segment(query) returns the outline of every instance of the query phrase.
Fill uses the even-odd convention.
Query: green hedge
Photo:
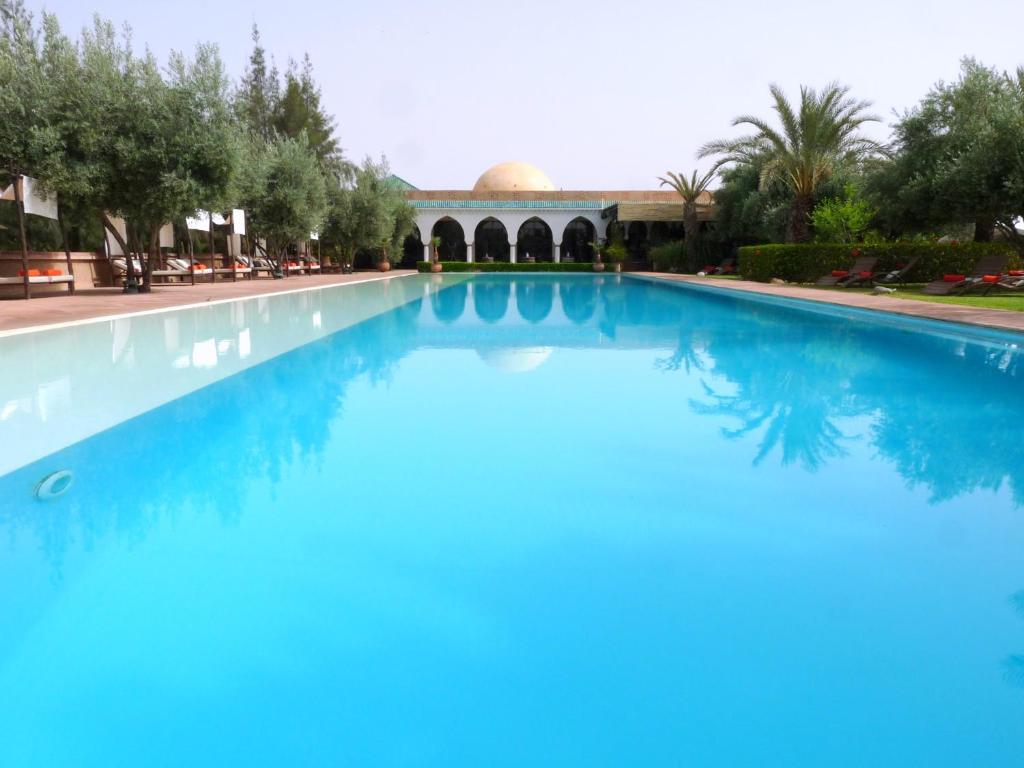
[[[766,282],[776,277],[792,282],[811,282],[832,271],[849,267],[856,255],[878,257],[876,271],[888,271],[909,263],[914,259],[920,257],[913,270],[907,276],[907,282],[926,282],[946,274],[968,274],[981,256],[995,251],[1010,253],[1012,265],[1019,264],[1019,258],[1013,248],[1005,243],[914,243],[908,242],[853,246],[842,244],[774,244],[740,247],[739,252],[739,271],[744,278]]]
[[[586,262],[560,263],[545,262],[529,263],[488,262],[452,262],[440,262],[443,266],[443,272],[593,272],[592,263]],[[430,261],[419,261],[417,265],[418,272],[430,272]],[[611,266],[606,264],[606,270],[611,271]]]

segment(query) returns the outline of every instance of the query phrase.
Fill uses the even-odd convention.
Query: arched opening
[[[578,217],[570,222],[565,228],[562,239],[561,250],[561,257],[563,261],[592,262],[594,258],[594,253],[592,245],[596,238],[595,228],[592,222],[582,217]]]
[[[625,230],[628,234],[626,242],[630,262],[634,265],[644,265],[647,261],[647,256],[649,249],[649,244],[647,239],[648,229],[644,222],[632,221],[633,222],[623,223]]]
[[[553,244],[551,228],[539,218],[534,217],[523,223],[519,230],[517,240],[517,261],[526,262],[531,256],[536,262],[553,261]]]
[[[496,281],[476,279],[474,283],[474,308],[478,317],[488,323],[495,323],[502,319],[507,311],[511,289],[511,283],[504,279]]]
[[[401,263],[398,265],[404,268],[415,268],[417,262],[423,260],[424,254],[422,239],[418,227],[414,227],[412,232],[403,240]]]
[[[449,324],[460,318],[464,311],[468,292],[468,283],[462,282],[437,291],[431,294],[431,307],[437,319],[443,323]]]
[[[682,222],[653,222],[649,225],[648,236],[648,248],[668,242],[683,240],[684,230]]]
[[[453,219],[445,217],[434,224],[431,237],[441,237],[441,242],[438,250],[440,261],[467,261],[467,247],[463,229],[461,225]]]
[[[538,323],[545,319],[552,309],[554,297],[554,281],[542,278],[516,282],[516,294],[518,311],[521,317],[531,323]]]
[[[474,238],[475,260],[480,261],[486,261],[490,260],[508,262],[510,257],[510,248],[507,230],[501,222],[491,217],[480,222],[475,229]]]

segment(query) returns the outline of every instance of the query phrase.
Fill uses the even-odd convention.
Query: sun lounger
[[[915,257],[909,262],[903,265],[899,265],[894,269],[884,274],[878,275],[872,279],[873,284],[879,285],[898,284],[902,286],[906,284],[906,278],[916,265],[921,257]]]
[[[61,269],[38,269],[30,268],[28,271],[28,278],[29,284],[70,284],[74,282],[74,276],[65,274]],[[25,275],[19,270],[19,276],[10,276],[0,277],[0,285],[24,285],[24,281]]]
[[[997,288],[1013,292],[1024,291],[1024,270],[1009,270],[1006,274],[1002,276],[995,286],[992,286],[989,290]]]
[[[831,274],[819,278],[815,284],[819,286],[843,286],[851,284],[856,281],[870,280],[874,273],[874,268],[877,262],[877,257],[862,257],[856,258],[850,269],[840,270],[833,270]]]
[[[220,268],[215,268],[214,273],[220,275],[250,275],[253,269],[241,261],[236,261],[232,267]]]
[[[717,268],[706,274],[720,275],[731,274],[735,274],[735,258],[729,257],[721,262]]]
[[[992,253],[980,258],[969,275],[961,274],[945,274],[941,279],[932,281],[923,287],[922,293],[929,295],[949,295],[965,293],[978,288],[988,291],[999,281],[1008,260],[1008,253]]]

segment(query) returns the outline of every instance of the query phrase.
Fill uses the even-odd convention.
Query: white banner
[[[198,210],[193,217],[186,217],[186,224],[189,230],[195,230],[208,232],[210,228],[210,214],[202,210]]]
[[[20,191],[25,213],[29,215],[37,215],[56,220],[58,216],[56,195],[51,194],[47,197],[37,186],[37,180],[27,176],[22,176]],[[13,183],[0,193],[0,200],[15,200]]]
[[[232,234],[245,236],[246,232],[246,224],[245,211],[241,209],[233,209],[231,213]]]
[[[27,214],[42,216],[54,220],[58,219],[57,196],[51,193],[48,197],[38,186],[38,181],[30,177],[24,176],[23,192],[24,196],[25,212]]]
[[[310,233],[309,239],[314,241],[318,241],[319,239],[319,233],[314,231]]]
[[[228,219],[222,214],[218,213],[212,213],[212,218],[213,224],[219,226],[223,226],[228,223]]]
[[[161,227],[159,234],[159,248],[174,248],[174,230],[172,224],[168,223]]]
[[[106,239],[108,256],[123,256],[125,255],[121,247],[116,238],[114,238],[106,227],[104,227],[104,232]],[[118,217],[107,215],[119,235],[127,242],[126,225],[124,220]]]

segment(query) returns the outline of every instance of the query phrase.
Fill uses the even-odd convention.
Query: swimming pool
[[[1024,754],[1024,456],[1021,401],[1024,369],[1018,337],[933,323],[854,314],[614,275],[414,276],[0,337],[0,766],[211,765],[680,766],[1019,765]],[[62,469],[74,473],[66,493],[43,503],[32,496],[40,480]]]

